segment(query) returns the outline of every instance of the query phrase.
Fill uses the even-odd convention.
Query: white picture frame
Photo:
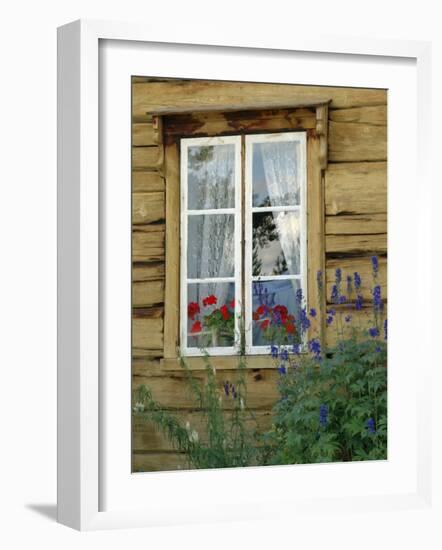
[[[130,486],[150,484],[154,495],[176,491],[176,505],[171,506],[169,499],[157,499],[143,506],[129,506],[127,500],[107,508],[103,503],[101,485],[114,471],[114,464],[106,464],[107,443],[103,441],[103,418],[107,413],[106,403],[112,397],[101,384],[103,361],[100,345],[106,289],[100,283],[103,269],[101,239],[100,213],[104,209],[100,184],[100,114],[104,108],[100,101],[100,42],[109,41],[127,44],[165,44],[178,50],[185,43],[188,50],[193,46],[210,58],[214,47],[229,47],[229,56],[246,51],[272,51],[284,61],[284,56],[278,50],[335,56],[375,56],[380,59],[411,59],[417,64],[417,103],[411,107],[417,112],[417,156],[420,184],[416,189],[416,241],[418,245],[419,269],[413,281],[419,280],[419,304],[428,314],[431,304],[431,235],[425,203],[431,203],[429,143],[431,111],[429,94],[431,45],[426,42],[367,40],[350,37],[308,37],[298,33],[292,37],[282,36],[270,45],[260,38],[216,40],[216,44],[198,45],[184,32],[170,36],[162,30],[147,30],[143,25],[95,21],[77,21],[58,29],[58,284],[58,522],[80,530],[147,526],[206,521],[270,517],[278,502],[278,514],[320,512],[332,507],[334,513],[358,509],[365,512],[404,509],[430,509],[432,497],[430,406],[431,384],[430,371],[432,362],[426,345],[432,336],[428,319],[419,330],[422,337],[408,361],[422,352],[428,360],[420,363],[420,376],[415,385],[416,408],[412,410],[412,425],[416,438],[416,455],[412,465],[416,475],[412,489],[367,492],[363,495],[354,495],[350,490],[344,495],[331,487],[326,497],[318,490],[312,490],[311,498],[296,498],[278,491],[279,483],[286,485],[294,467],[267,469],[164,473],[143,477],[131,475]],[[221,487],[227,480],[251,485],[258,475],[263,481],[262,497],[258,498],[252,489],[238,500],[247,507],[230,506],[223,493],[206,496],[211,502],[192,499],[191,487]],[[313,466],[318,481],[340,475],[341,465],[320,466]],[[361,475],[353,465],[347,465],[355,479]],[[394,291],[390,307],[398,305]],[[179,497],[180,493],[186,495],[187,507]],[[196,77],[189,73],[182,77]],[[302,474],[308,477],[308,468]]]

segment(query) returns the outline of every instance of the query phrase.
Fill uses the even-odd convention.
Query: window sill
[[[276,369],[278,365],[274,362],[276,361],[267,355],[247,355],[247,369]],[[238,367],[238,360],[239,356],[234,355],[232,356],[211,356],[210,359],[211,364],[218,370],[236,370]],[[186,362],[191,371],[205,370],[205,364],[204,357],[187,357]],[[182,370],[178,358],[166,358],[161,360],[161,369],[168,371]]]

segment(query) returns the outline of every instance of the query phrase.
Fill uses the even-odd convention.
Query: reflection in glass
[[[299,161],[299,142],[268,142],[253,144],[253,207],[300,205],[300,185],[298,169]]]
[[[235,293],[235,283],[221,282],[219,283],[194,283],[188,284],[188,304],[198,304],[199,308],[197,308],[193,305],[189,310],[187,328],[188,332],[187,343],[188,347],[202,348],[219,347],[230,347],[234,345]],[[207,328],[207,317],[215,313],[215,315],[221,315],[220,310],[225,305],[224,311],[223,322],[221,328]],[[204,305],[204,300],[210,296],[211,299],[207,305]],[[216,303],[211,303],[214,296],[216,299]],[[195,332],[191,332],[193,328]]]
[[[235,144],[223,144],[225,145],[202,146],[188,146],[188,210],[199,209],[232,208],[235,206],[235,173]]]
[[[188,239],[187,260],[188,278],[229,277],[234,275],[234,214],[210,214],[208,215],[194,215],[188,216]]]
[[[273,280],[269,281],[262,280],[252,282],[252,302],[253,312],[256,312],[259,307],[264,305],[270,309],[277,305],[281,305],[286,307],[289,314],[298,319],[300,306],[296,298],[296,293],[300,286],[300,280]],[[262,322],[266,318],[261,316],[259,320],[253,319],[252,324],[252,346],[267,346],[271,344],[263,338]]]
[[[267,275],[300,274],[300,215],[298,211],[288,212],[253,212],[253,239],[252,264],[253,276]]]

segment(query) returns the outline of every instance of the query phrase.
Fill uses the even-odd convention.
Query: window
[[[180,140],[181,158],[180,335],[181,352],[186,355],[201,355],[200,347],[204,347],[213,355],[231,355],[238,352],[241,344],[239,317],[244,319],[245,350],[250,354],[268,353],[268,348],[261,329],[262,320],[255,320],[253,313],[264,303],[271,305],[281,304],[295,314],[298,303],[296,296],[299,289],[307,290],[307,223],[306,214],[307,192],[307,146],[306,131],[200,138],[184,138]],[[201,325],[199,319],[216,309],[224,320],[222,327]]]

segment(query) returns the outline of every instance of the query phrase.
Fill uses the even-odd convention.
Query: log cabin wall
[[[132,375],[133,389],[144,383],[151,388],[154,398],[167,408],[176,412],[198,430],[202,414],[195,410],[181,370],[166,369],[162,363],[164,338],[165,236],[168,221],[165,212],[166,183],[163,169],[161,140],[149,114],[169,110],[188,112],[192,110],[228,109],[254,106],[258,109],[271,106],[306,105],[330,101],[328,125],[328,166],[324,173],[326,279],[329,297],[336,267],[343,268],[343,277],[358,270],[364,282],[363,295],[370,300],[371,276],[370,256],[379,255],[379,282],[386,297],[387,267],[387,92],[383,90],[204,81],[187,81],[134,77],[132,81],[132,125],[133,285],[133,310]],[[173,470],[184,466],[183,457],[174,451],[169,442],[151,426],[134,419],[132,445],[133,471]],[[269,427],[272,407],[277,398],[276,382],[278,375],[274,369],[256,368],[248,371],[248,405],[254,412],[262,429]],[[217,369],[220,384],[232,376],[232,371]],[[195,374],[203,379],[205,373],[201,371]]]

